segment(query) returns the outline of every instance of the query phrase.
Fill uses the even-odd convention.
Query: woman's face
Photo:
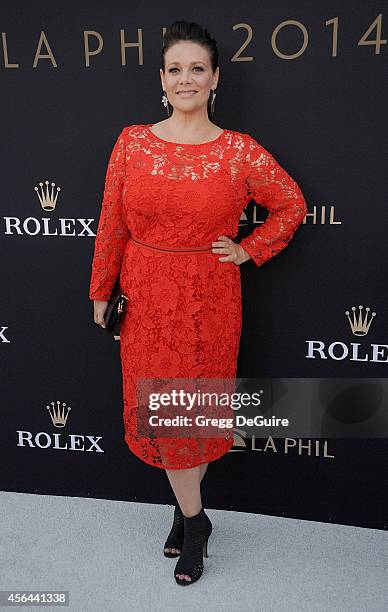
[[[167,50],[164,57],[165,61],[165,71],[160,70],[162,85],[170,103],[174,108],[184,112],[190,112],[204,106],[206,109],[211,89],[216,89],[219,76],[219,67],[213,75],[208,51],[205,47],[190,41],[179,41]],[[195,93],[182,94],[181,91],[194,91]]]

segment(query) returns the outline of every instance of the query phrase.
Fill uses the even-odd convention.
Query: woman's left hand
[[[227,255],[226,257],[220,257],[218,261],[225,262],[232,262],[236,265],[240,265],[247,261],[251,258],[249,254],[243,249],[243,247],[236,243],[230,238],[227,236],[222,235],[218,237],[218,241],[212,242],[212,252],[219,254],[223,253]]]

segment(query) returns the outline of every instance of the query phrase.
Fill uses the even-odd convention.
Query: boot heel
[[[203,550],[203,556],[207,558],[208,558],[208,538],[207,538],[204,543]]]

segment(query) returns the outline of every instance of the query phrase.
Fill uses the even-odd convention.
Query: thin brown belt
[[[153,244],[147,243],[138,239],[131,235],[131,239],[135,242],[143,246],[160,251],[174,252],[181,253],[204,252],[212,252],[212,246],[208,247],[174,247],[160,246]]]

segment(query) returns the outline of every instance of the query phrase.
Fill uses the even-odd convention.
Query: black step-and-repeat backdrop
[[[237,376],[262,379],[272,414],[279,399],[319,411],[321,423],[335,422],[341,435],[331,437],[329,429],[312,427],[313,436],[248,436],[243,427],[235,433],[235,445],[223,458],[210,464],[203,486],[204,506],[386,529],[388,524],[386,482],[388,446],[384,428],[387,399],[388,320],[387,309],[387,246],[386,95],[387,20],[382,2],[293,2],[255,2],[216,4],[201,1],[183,11],[182,3],[82,2],[51,3],[43,0],[39,3],[2,2],[1,120],[1,235],[2,289],[0,330],[2,367],[1,489],[9,491],[166,503],[174,499],[165,471],[146,464],[130,452],[124,441],[119,341],[93,322],[93,305],[88,296],[91,263],[108,159],[116,138],[125,125],[157,122],[166,117],[159,74],[163,28],[178,18],[206,25],[219,44],[220,74],[214,121],[218,126],[249,133],[268,149],[300,185],[308,205],[308,214],[287,248],[259,269],[251,260],[241,266],[243,293],[243,324]],[[267,212],[252,201],[241,216],[240,239],[265,220]],[[366,435],[350,438],[346,424],[365,426]]]

